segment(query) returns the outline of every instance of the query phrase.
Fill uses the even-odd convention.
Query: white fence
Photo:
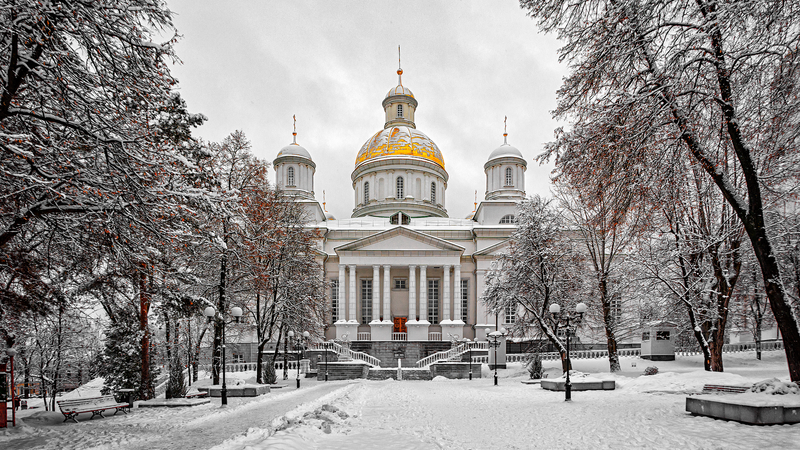
[[[362,352],[353,351],[335,342],[325,341],[327,342],[322,342],[312,343],[310,348],[314,350],[331,350],[339,355],[341,360],[342,358],[356,360],[364,362],[374,367],[380,367],[380,360],[372,356]]]
[[[407,333],[405,332],[393,332],[391,337],[393,342],[394,341],[407,341]]]
[[[357,335],[357,341],[370,341],[371,339],[371,332],[358,332]]]
[[[428,340],[431,341],[442,341],[442,333],[440,332],[429,332],[428,335]]]
[[[224,366],[227,373],[231,373],[249,371],[255,371],[257,368],[257,362],[251,362],[249,363],[229,363]],[[297,370],[298,366],[300,367],[300,373],[307,373],[309,370],[309,361],[305,359],[299,361],[290,359],[286,361],[286,366],[287,370]],[[274,367],[276,371],[282,371],[284,367],[284,360],[279,358],[278,360],[273,363]],[[210,363],[205,365],[200,365],[199,370],[211,371],[211,367]]]
[[[756,343],[750,343],[724,344],[722,348],[722,353],[730,353],[756,350]],[[768,351],[783,350],[784,348],[782,341],[761,342],[761,351]],[[702,353],[700,349],[696,348],[680,348],[675,350],[676,355],[686,356],[698,354]]]

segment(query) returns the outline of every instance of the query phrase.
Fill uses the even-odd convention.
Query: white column
[[[372,292],[372,321],[380,321],[380,265],[373,265]]]
[[[346,279],[346,275],[345,270],[346,266],[343,264],[339,264],[339,276],[337,308],[338,310],[338,321],[346,321],[345,299]]]
[[[409,265],[409,306],[409,312],[408,321],[416,321],[416,280],[416,265]]]
[[[349,304],[349,308],[348,321],[356,321],[356,265],[349,265]],[[351,340],[355,340],[355,336],[353,336]]]
[[[450,265],[444,265],[443,268],[443,319],[449,322],[451,317],[450,314],[451,297],[450,292]]]
[[[462,317],[461,314],[462,309],[461,306],[462,301],[461,298],[461,265],[454,265],[453,297],[453,301],[454,315],[453,313],[454,320],[460,320],[466,323],[466,317]]]
[[[383,321],[391,321],[391,280],[390,273],[391,269],[391,265],[384,265],[384,275],[383,298]]]
[[[421,321],[428,321],[427,298],[427,276],[426,272],[427,266],[425,265],[420,265],[420,281],[419,304],[420,313],[419,315]]]

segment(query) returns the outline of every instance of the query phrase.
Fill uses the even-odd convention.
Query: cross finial
[[[296,127],[296,117],[297,116],[293,115],[293,144],[296,144],[296,134],[297,136]]]
[[[503,133],[504,139],[504,144],[507,144],[507,134],[508,136],[507,129],[507,116],[505,116],[504,119],[504,135]]]
[[[473,213],[476,212],[477,206],[477,190],[475,190],[475,195],[474,206]]]

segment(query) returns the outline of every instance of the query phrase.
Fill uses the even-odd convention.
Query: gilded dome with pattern
[[[444,162],[442,154],[438,147],[432,140],[419,130],[405,126],[394,126],[382,130],[377,133],[364,144],[358,154],[355,162],[356,166],[368,161],[395,156],[407,156],[427,160],[436,164],[444,170]]]
[[[404,95],[409,97],[414,98],[414,96],[411,90],[401,85],[399,85],[394,88],[390,89],[391,90],[387,93],[385,98],[388,98],[392,96]]]

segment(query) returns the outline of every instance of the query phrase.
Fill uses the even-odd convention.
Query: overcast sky
[[[492,150],[503,143],[503,117],[508,116],[509,143],[519,148],[527,160],[526,193],[549,195],[551,165],[539,166],[534,160],[559,125],[549,116],[556,104],[556,95],[567,66],[558,62],[556,37],[542,34],[515,1],[230,1],[168,0],[169,8],[176,13],[175,24],[182,37],[176,50],[183,63],[172,70],[191,111],[205,114],[209,120],[195,134],[209,141],[220,141],[237,129],[245,132],[257,156],[272,162],[280,149],[292,141],[292,116],[297,115],[298,143],[307,149],[316,163],[315,194],[320,203],[326,191],[327,210],[339,218],[349,218],[354,206],[351,176],[357,152],[367,140],[384,126],[384,115],[381,103],[389,89],[397,85],[397,45],[402,46],[403,85],[412,90],[419,103],[416,119],[417,128],[431,138],[443,152],[448,179],[446,206],[450,217],[462,218],[471,213],[476,189],[479,202],[486,192],[483,166]]]

